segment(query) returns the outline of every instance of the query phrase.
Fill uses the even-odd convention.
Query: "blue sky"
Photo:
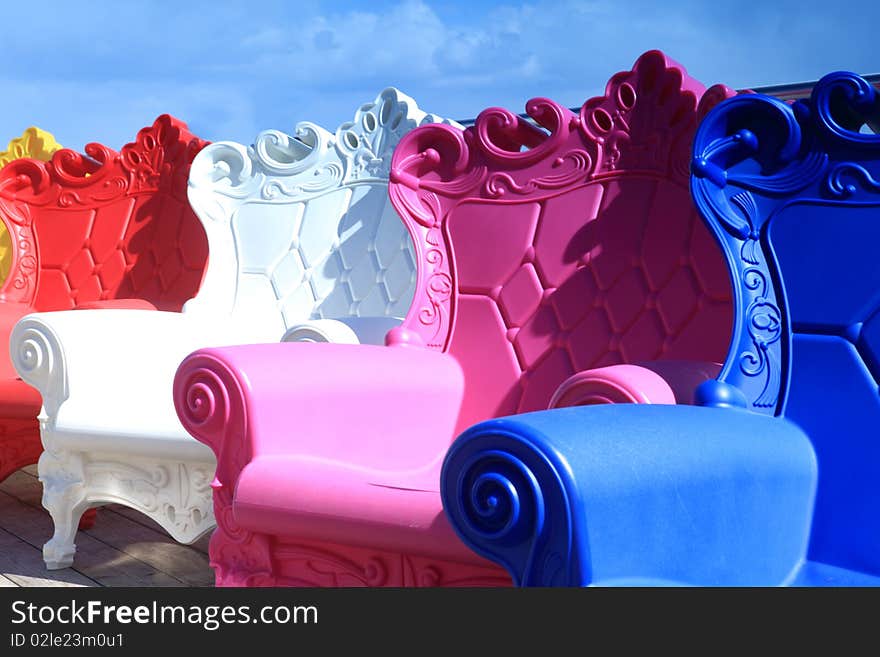
[[[45,0],[35,3],[3,2],[4,39],[0,81],[5,102],[0,107],[5,142],[33,123],[54,133],[63,145],[79,149],[90,140],[118,148],[161,112],[181,117],[204,139],[249,142],[266,127],[290,131],[298,120],[312,120],[332,130],[386,85],[396,86],[415,98],[424,109],[455,118],[471,118],[486,106],[501,105],[520,112],[529,97],[544,95],[574,107],[601,91],[610,74],[630,67],[641,52],[655,47],[666,51],[706,85],[719,81],[738,88],[807,80],[841,68],[863,73],[880,72],[880,4],[875,0],[754,2],[682,0],[496,2],[480,0],[386,0],[329,2],[286,0],[223,1]]]

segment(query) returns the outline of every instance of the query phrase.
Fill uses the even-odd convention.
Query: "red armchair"
[[[199,288],[207,258],[207,241],[201,224],[188,205],[186,187],[192,158],[207,143],[191,134],[183,122],[164,114],[118,152],[98,143],[87,144],[84,155],[68,149],[57,151],[48,162],[29,159],[14,160],[0,171],[0,218],[12,237],[12,269],[0,289],[0,338],[8,343],[10,331],[20,318],[31,312],[89,308],[139,308],[178,310]],[[38,416],[42,407],[39,392],[19,378],[7,352],[0,357],[0,480],[22,467],[37,462],[41,449]]]

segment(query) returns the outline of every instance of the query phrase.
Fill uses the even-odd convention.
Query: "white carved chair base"
[[[87,509],[109,503],[117,503],[137,510],[155,521],[177,541],[186,544],[193,543],[214,528],[211,481],[215,467],[214,459],[185,461],[133,455],[90,453],[64,450],[54,451],[49,448],[40,457],[38,469],[43,488],[43,505],[49,512],[54,523],[54,536],[43,546],[43,555],[46,566],[50,570],[66,568],[73,564],[76,549],[75,538],[80,517]]]

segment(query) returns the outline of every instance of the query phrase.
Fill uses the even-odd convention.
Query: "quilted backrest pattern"
[[[424,270],[418,283],[413,309],[402,327],[389,336],[389,343],[415,343],[454,354],[465,370],[466,394],[460,423],[464,425],[493,416],[546,408],[554,391],[569,375],[592,367],[657,359],[721,361],[730,336],[730,288],[721,254],[693,208],[688,189],[688,161],[703,87],[658,51],[643,54],[632,69],[610,79],[604,96],[586,101],[578,115],[547,99],[533,99],[525,108],[537,126],[501,109],[486,109],[466,132],[445,126],[426,126],[411,133],[395,152],[390,196],[410,226]],[[729,92],[719,87],[710,96],[718,100]]]
[[[15,159],[30,158],[44,161],[49,159],[54,152],[60,149],[61,145],[57,143],[53,135],[34,126],[26,129],[21,136],[13,139],[9,143],[6,150],[0,153],[0,169]],[[11,236],[4,223],[0,222],[0,288],[7,277],[11,268],[14,255]]]
[[[718,380],[702,387],[703,404],[735,404],[760,413],[783,415],[795,421],[810,436],[817,454],[819,478],[809,553],[811,559],[880,576],[880,442],[876,439],[880,418],[880,272],[875,251],[880,240],[880,109],[880,95],[863,79],[851,73],[832,73],[817,83],[809,100],[788,105],[773,98],[758,95],[738,97],[718,106],[703,122],[695,142],[693,185],[695,201],[724,249],[730,267],[736,298],[734,329],[730,352]]]
[[[48,162],[26,159],[17,160],[0,172],[0,214],[14,238],[14,268],[2,291],[4,299],[31,303],[38,311],[63,310],[100,300],[136,298],[145,300],[164,310],[177,310],[198,291],[207,258],[207,240],[197,217],[190,208],[186,196],[186,182],[193,157],[207,143],[190,134],[185,124],[165,114],[138,133],[136,141],[125,145],[118,153],[100,144],[88,144],[85,155],[66,149],[57,151]]]
[[[353,121],[342,124],[333,135],[313,123],[298,123],[294,137],[275,130],[260,132],[251,148],[232,142],[217,142],[197,156],[189,181],[189,199],[206,226],[211,246],[212,260],[201,295],[192,305],[222,309],[263,327],[269,337],[279,338],[285,330],[309,319],[360,317],[404,317],[410,306],[415,282],[415,263],[411,238],[387,198],[388,171],[392,152],[402,136],[417,125],[443,121],[438,117],[422,112],[410,97],[390,87],[357,111]]]

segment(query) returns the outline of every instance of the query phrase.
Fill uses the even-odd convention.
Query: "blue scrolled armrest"
[[[816,458],[809,439],[794,423],[737,409],[673,405],[622,404],[566,408],[495,419],[475,425],[459,436],[447,454],[441,477],[441,494],[446,514],[462,540],[478,553],[504,566],[519,586],[571,586],[655,583],[706,586],[764,586],[790,583],[805,559],[817,476]]]

